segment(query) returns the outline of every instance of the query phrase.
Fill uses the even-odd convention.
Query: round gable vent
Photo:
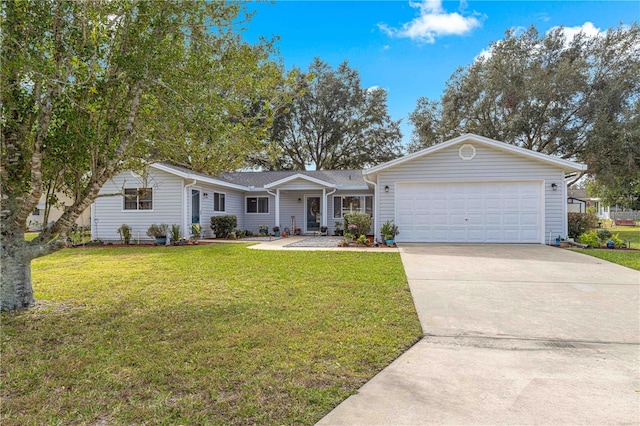
[[[462,160],[471,160],[475,157],[476,153],[476,150],[474,146],[470,144],[463,144],[459,149],[459,155]]]

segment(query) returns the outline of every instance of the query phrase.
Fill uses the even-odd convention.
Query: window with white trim
[[[362,195],[358,196],[334,196],[334,218],[342,218],[346,214],[354,212],[361,212],[373,215],[373,197],[369,195]]]
[[[153,210],[153,205],[152,188],[125,188],[124,191],[124,203],[123,210]]]
[[[214,212],[225,212],[226,210],[226,204],[225,206],[226,197],[224,193],[220,193],[214,192],[213,195]]]
[[[269,197],[246,197],[246,213],[269,213]]]

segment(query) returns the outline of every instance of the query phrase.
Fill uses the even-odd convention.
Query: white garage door
[[[401,233],[397,237],[397,242],[459,242],[482,243],[541,243],[542,213],[541,184],[536,182],[450,182],[448,183],[417,183],[396,185],[396,222]]]

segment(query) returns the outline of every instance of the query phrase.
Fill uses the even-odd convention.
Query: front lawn
[[[595,257],[611,262],[619,264],[633,269],[640,270],[640,252],[636,251],[608,250],[604,249],[576,249],[575,251]]]
[[[3,425],[59,424],[313,424],[412,345],[422,334],[398,253],[251,251],[240,244],[182,247],[68,249],[33,262],[34,285],[39,306],[27,311],[2,314],[2,362],[0,368],[1,421]]]

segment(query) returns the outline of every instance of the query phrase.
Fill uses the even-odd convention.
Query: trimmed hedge
[[[235,215],[225,215],[221,216],[212,216],[210,220],[211,222],[211,228],[215,234],[216,238],[227,238],[232,231],[237,227],[237,219]]]
[[[596,227],[598,220],[595,214],[589,213],[576,213],[572,212],[568,214],[568,236],[572,238],[576,238],[588,231],[588,230]]]

